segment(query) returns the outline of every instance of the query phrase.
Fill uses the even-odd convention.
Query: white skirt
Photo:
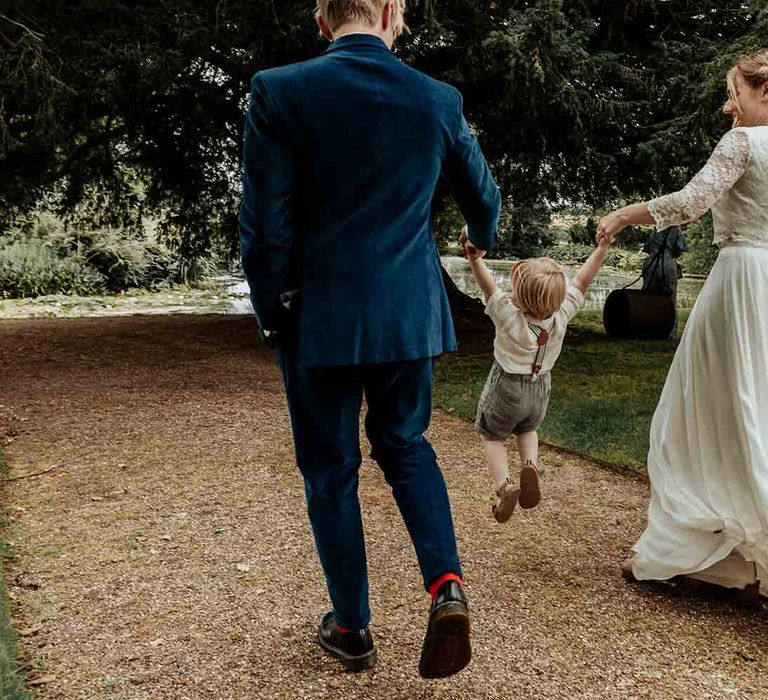
[[[741,569],[750,573],[768,569],[768,249],[735,245],[722,250],[694,308],[671,367],[651,427],[648,469],[652,489],[647,528],[635,546],[634,575],[641,580],[664,580],[678,575],[702,573],[731,556],[755,564]]]

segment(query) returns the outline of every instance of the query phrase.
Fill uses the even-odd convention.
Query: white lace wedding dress
[[[741,587],[762,578],[764,594],[768,591],[768,350],[768,127],[735,128],[724,136],[705,167],[682,191],[651,201],[649,207],[659,229],[692,221],[712,208],[716,243],[722,250],[693,310],[668,375],[651,427],[648,468],[652,489],[647,528],[635,546],[634,573],[637,579],[666,579],[685,573],[726,586]]]

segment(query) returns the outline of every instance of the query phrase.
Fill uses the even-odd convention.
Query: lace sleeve
[[[726,192],[736,183],[746,170],[750,156],[748,136],[743,130],[734,129],[726,133],[715,149],[708,162],[686,186],[678,192],[651,200],[648,204],[650,212],[655,221],[658,231],[698,219]]]

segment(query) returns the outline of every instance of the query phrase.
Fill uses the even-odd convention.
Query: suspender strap
[[[528,327],[537,339],[537,352],[535,360],[532,366],[532,376],[537,377],[541,371],[546,355],[547,346],[549,341],[550,335],[545,329],[537,325],[529,323]],[[554,330],[555,321],[551,329]]]

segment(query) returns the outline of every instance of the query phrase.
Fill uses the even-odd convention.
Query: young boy
[[[541,500],[538,471],[538,430],[545,417],[551,390],[551,371],[561,351],[567,325],[584,303],[584,294],[601,267],[610,244],[603,239],[569,285],[560,265],[548,258],[522,260],[514,264],[510,272],[511,292],[508,296],[498,286],[482,259],[475,259],[475,252],[467,237],[465,227],[461,237],[462,246],[476,280],[486,298],[486,312],[495,324],[494,363],[479,402],[475,427],[484,445],[497,497],[492,513],[501,524],[510,518],[518,503],[524,508],[534,508]],[[519,488],[510,479],[506,441],[513,433],[522,465]]]

